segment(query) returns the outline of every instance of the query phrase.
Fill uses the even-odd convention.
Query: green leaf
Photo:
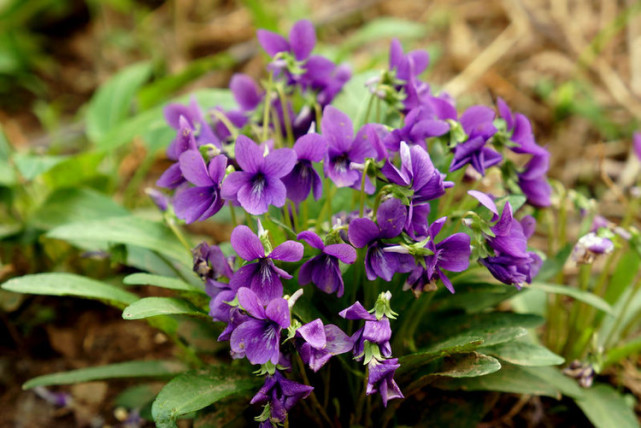
[[[104,219],[79,222],[63,225],[56,228],[47,233],[47,237],[70,241],[89,241],[128,244],[152,250],[181,262],[188,266],[192,263],[190,254],[179,242],[168,228],[164,224],[132,216],[121,216]]]
[[[368,101],[372,95],[369,90],[364,84],[373,77],[379,76],[379,72],[375,71],[368,71],[354,76],[346,83],[341,91],[332,104],[338,109],[350,117],[355,124],[360,124],[364,122]]]
[[[424,37],[427,33],[427,25],[403,19],[391,17],[381,17],[371,21],[362,27],[341,44],[341,55],[352,51],[356,48],[363,45],[372,43],[377,40],[394,38],[405,39],[418,39]]]
[[[459,283],[454,282],[454,286],[457,294],[443,293],[432,305],[434,309],[439,311],[457,309],[461,309],[468,313],[478,312],[491,307],[515,295],[519,292],[515,287],[486,283],[471,283],[467,282]]]
[[[47,295],[64,296],[73,296],[108,301],[113,303],[118,307],[123,307],[132,303],[138,299],[137,295],[128,292],[112,285],[101,282],[90,278],[68,273],[41,273],[14,278],[1,285],[3,289],[15,292]]]
[[[41,174],[49,170],[59,163],[68,158],[67,156],[57,156],[35,155],[18,153],[13,156],[13,160],[22,177],[29,181],[32,180]]]
[[[58,163],[42,175],[44,182],[51,188],[56,188],[77,186],[81,183],[99,175],[98,166],[104,157],[104,153],[100,152],[88,152],[72,156]]]
[[[456,354],[446,358],[443,365],[438,372],[430,374],[433,376],[440,376],[456,378],[464,378],[481,376],[496,372],[501,369],[501,364],[496,359],[486,355],[475,352],[464,354]]]
[[[187,283],[179,279],[163,276],[144,273],[135,273],[124,278],[123,283],[130,285],[151,285],[174,290],[194,292],[194,291],[199,292],[204,294],[204,289]]]
[[[179,416],[202,409],[220,400],[233,395],[247,392],[259,386],[260,380],[256,378],[231,368],[227,365],[220,365],[201,370],[188,372],[180,375],[173,379],[161,390],[152,406],[152,415],[158,428],[176,427],[175,419]]]
[[[600,297],[588,291],[584,291],[573,287],[562,285],[552,284],[540,282],[533,282],[528,288],[538,289],[547,292],[545,293],[559,294],[568,296],[592,306],[595,308],[605,312],[609,314],[613,314],[613,309],[607,302]]]
[[[575,400],[577,404],[596,428],[632,428],[640,426],[632,407],[626,403],[625,398],[609,385],[599,384],[583,391],[582,398]]]
[[[39,386],[60,385],[87,382],[105,379],[128,378],[155,377],[169,377],[184,371],[186,367],[181,363],[172,361],[168,361],[148,360],[150,361],[131,361],[95,367],[92,367],[40,376],[28,381],[23,385],[23,389],[28,389]]]
[[[87,134],[92,143],[98,143],[117,125],[127,116],[136,92],[143,83],[148,79],[151,72],[151,63],[138,63],[130,66],[119,72],[99,88],[91,100],[87,112]]]
[[[461,335],[446,340],[431,346],[425,350],[420,352],[406,355],[399,358],[399,362],[402,366],[396,371],[400,374],[407,372],[416,367],[424,365],[441,357],[458,353],[462,353],[469,352],[483,345],[483,338],[479,336]]]
[[[541,268],[535,278],[538,282],[544,282],[549,280],[558,274],[562,269],[571,253],[573,249],[573,245],[569,244],[564,247],[555,255],[545,260]]]
[[[533,328],[543,323],[544,319],[538,316],[527,314],[519,314],[508,312],[490,312],[472,315],[465,315],[448,318],[446,322],[439,326],[437,333],[440,337],[444,338],[451,337],[455,335],[466,335],[483,338],[485,347],[509,341],[524,336],[527,332],[526,328]]]
[[[110,198],[101,193],[95,191],[91,189],[81,188],[67,188],[54,191],[38,209],[30,220],[31,224],[39,228],[47,230],[67,223],[71,223],[86,220],[92,220],[111,217],[130,215],[130,213]]]
[[[631,286],[639,271],[641,260],[638,253],[634,251],[625,251],[615,269],[614,273],[609,281],[604,298],[608,303],[612,304],[616,303],[623,294],[627,288]]]
[[[607,367],[618,362],[631,355],[641,352],[641,337],[638,337],[623,344],[611,349],[607,351],[605,360],[603,363],[603,368]]]
[[[516,365],[529,366],[545,366],[562,364],[565,360],[560,356],[552,352],[543,346],[535,344],[530,342],[518,340],[508,342],[486,347],[479,348],[479,351],[496,357],[502,360]]]
[[[553,397],[559,399],[563,392],[571,391],[571,388],[560,388],[541,377],[539,372],[545,368],[539,367],[533,369],[513,365],[505,363],[500,371],[479,377],[459,379],[454,379],[435,382],[435,386],[446,389],[463,389],[467,391],[495,391],[511,393],[539,395]],[[570,379],[565,377],[565,381],[574,382]],[[560,372],[556,371],[558,375],[564,377]],[[573,387],[578,388],[575,383]]]
[[[187,315],[208,318],[207,314],[199,309],[189,302],[183,299],[164,297],[147,297],[139,300],[126,307],[123,311],[122,317],[129,320],[136,319],[142,319],[162,315]]]

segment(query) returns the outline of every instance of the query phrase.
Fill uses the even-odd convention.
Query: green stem
[[[234,225],[234,227],[238,226],[238,223],[236,215],[234,206],[232,201],[229,201],[228,204],[233,225]]]
[[[296,231],[300,230],[300,226],[298,222],[298,218],[296,210],[296,207],[294,202],[290,201],[290,204],[293,227],[292,226],[293,231],[298,232]],[[289,215],[288,210],[286,210],[286,214]]]
[[[326,411],[324,407],[320,403],[317,398],[313,390],[309,396],[311,400],[313,405],[317,410],[327,424],[326,426],[332,426],[333,424]],[[306,370],[300,356],[297,355],[293,358],[295,359],[304,382],[307,385],[311,385],[311,384],[306,373]]]
[[[374,94],[372,93],[370,96],[367,107],[365,115],[363,119],[363,124],[368,123],[369,118],[373,105],[375,97],[376,98]]]
[[[166,223],[183,246],[191,254],[193,247],[188,241],[177,226],[174,219],[166,217]]]
[[[620,338],[624,338],[627,333],[628,326],[624,329],[623,334],[617,335],[617,331],[621,325],[629,309],[630,305],[635,298],[638,292],[641,287],[641,278],[639,278],[634,285],[630,296],[626,300],[623,307],[615,321],[611,330],[608,338],[605,343],[605,349],[609,349],[613,344],[614,346],[613,340]]]
[[[264,100],[263,125],[263,131],[262,140],[263,142],[267,140],[269,127],[269,122],[271,102],[271,95],[273,83],[273,77],[270,72]]]
[[[367,176],[367,172],[369,165],[369,161],[365,161],[364,169],[362,173],[362,176],[360,190],[360,204],[359,217],[363,217],[364,213],[365,201],[365,196],[366,196],[365,192],[365,188]]]
[[[568,324],[568,335],[566,339],[566,342],[563,348],[562,355],[568,359],[574,356],[573,348],[578,336],[582,333],[578,326],[579,314],[584,304],[575,300],[573,303]],[[588,288],[592,265],[590,264],[583,264],[580,266],[579,279],[579,289],[586,292]]]
[[[224,124],[228,129],[231,135],[232,140],[236,140],[237,136],[239,135],[239,131],[222,111],[216,110],[214,110],[216,109],[212,110],[212,114]]]
[[[287,138],[290,147],[294,145],[294,137],[292,127],[292,122],[291,122],[288,108],[287,101],[283,88],[279,85],[277,87],[277,91],[280,101],[283,113],[283,118],[285,122],[285,126]]]

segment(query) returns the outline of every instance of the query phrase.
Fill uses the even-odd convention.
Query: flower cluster
[[[193,101],[187,106],[170,104],[164,112],[168,123],[178,131],[166,154],[174,162],[156,183],[172,192],[163,208],[188,223],[210,219],[227,203],[236,223],[235,209],[241,207],[245,224],[236,225],[230,240],[236,256],[224,255],[219,247],[203,244],[194,251],[194,269],[206,283],[212,319],[226,324],[218,340],[229,340],[232,356],[260,366],[266,382],[251,402],[265,405],[259,420],[263,426],[282,423],[296,402],[314,393],[312,385],[302,384],[296,376],[306,365],[315,373],[336,356],[349,353],[367,368],[366,394],[380,393],[384,404],[403,395],[393,376],[400,362],[392,356],[390,341],[395,314],[390,310],[390,292],[381,293],[375,303],[364,287],[374,287],[365,281],[395,283],[416,295],[437,290],[440,284],[454,294],[454,274],[468,270],[471,260],[480,262],[498,281],[520,287],[532,280],[543,260],[526,245],[535,228],[534,217],[518,214],[507,200],[499,211],[496,201],[518,194],[533,207],[549,206],[551,189],[545,178],[549,163],[548,150],[536,144],[529,120],[498,99],[498,114],[488,106],[472,106],[459,115],[453,99],[448,94],[436,94],[418,77],[430,63],[426,51],[404,53],[398,39],[391,43],[389,68],[367,84],[378,117],[370,123],[370,108],[359,126],[334,103],[351,74],[348,68],[312,53],[317,40],[310,21],[298,21],[288,37],[260,29],[257,39],[270,58],[267,79],[261,87],[247,75],[235,75],[229,84],[239,108],[228,112],[218,107],[204,111]],[[326,300],[353,295],[349,308],[315,317],[295,309],[304,285],[311,283]],[[486,174],[491,167],[501,172],[504,182],[499,195],[461,191],[465,182]],[[484,206],[466,214],[455,206],[472,203],[471,195]],[[352,193],[351,204],[334,199],[339,192]],[[374,307],[370,312],[356,298]],[[263,222],[253,220],[251,216],[263,216]],[[336,324],[327,324],[324,318],[336,320]],[[345,281],[348,270],[352,281]]]

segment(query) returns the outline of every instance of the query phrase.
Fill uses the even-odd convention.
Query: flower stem
[[[362,176],[360,190],[360,204],[359,217],[363,217],[364,213],[365,199],[365,188],[367,176],[367,172],[369,165],[369,161],[366,161],[364,167],[364,171],[363,169]]]
[[[193,247],[188,241],[177,226],[174,219],[165,215],[166,223],[182,245],[191,254]]]
[[[287,101],[283,88],[279,85],[277,88],[278,95],[280,100],[281,106],[283,113],[283,117],[285,124],[286,133],[288,142],[290,147],[294,145],[294,137],[292,128],[292,124],[289,113]]]
[[[317,409],[319,413],[327,424],[326,426],[334,426],[326,411],[324,407],[320,403],[317,398],[313,389],[309,396],[312,402],[313,406]],[[304,382],[307,385],[311,385],[308,377],[303,363],[299,355],[297,355],[293,358],[295,359]]]
[[[228,201],[228,205],[230,210],[230,213],[233,225],[234,225],[234,227],[238,226],[238,223],[234,207],[232,201]]]
[[[263,131],[262,140],[263,142],[267,140],[269,127],[269,122],[271,102],[271,95],[273,83],[273,77],[270,72],[265,95],[264,100],[265,106],[264,104],[263,121]]]

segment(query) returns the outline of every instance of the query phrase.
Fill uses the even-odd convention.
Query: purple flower
[[[547,172],[549,168],[549,162],[550,154],[544,148],[541,153],[533,155],[525,167],[524,171],[518,174],[518,182],[519,186],[527,198],[528,203],[534,206],[541,207],[545,207],[551,204],[550,198],[551,192],[551,187],[547,180]]]
[[[498,97],[497,102],[500,117],[506,121],[506,130],[511,134],[509,139],[517,145],[510,148],[514,153],[525,154],[539,155],[547,152],[545,148],[538,146],[535,140],[531,125],[529,119],[524,115],[519,113],[513,114],[509,107],[502,98]]]
[[[245,355],[252,364],[263,364],[270,361],[274,364],[278,363],[280,355],[279,347],[281,330],[290,326],[290,314],[287,301],[282,298],[273,298],[265,309],[258,297],[250,288],[239,288],[237,295],[240,306],[248,313],[249,317],[234,329],[231,335],[230,342],[231,350],[237,355]]]
[[[247,261],[258,261],[244,265],[232,277],[230,283],[231,288],[249,287],[265,305],[272,300],[281,297],[283,293],[281,278],[291,279],[293,277],[285,271],[275,266],[273,260],[292,262],[299,261],[303,254],[303,245],[293,241],[286,241],[272,250],[267,256],[260,239],[247,226],[239,225],[233,231],[231,237],[231,245],[240,257]]]
[[[296,332],[296,336],[302,338],[303,343],[298,346],[298,350],[302,360],[306,364],[315,372],[319,370],[333,356],[351,351],[354,345],[353,340],[348,336],[339,328],[332,324],[325,326],[319,318],[298,328]]]
[[[258,86],[252,78],[244,74],[237,73],[232,76],[229,86],[232,93],[242,112],[251,112],[258,106],[264,97],[264,93]]]
[[[238,135],[235,147],[235,158],[242,170],[231,173],[225,180],[222,187],[222,197],[231,200],[237,200],[244,209],[250,214],[258,215],[266,213],[270,204],[281,208],[286,202],[286,189],[281,179],[293,169],[296,161],[296,156],[294,150],[285,148],[275,150],[263,157],[263,150],[254,142],[243,135]]]
[[[269,31],[261,29],[257,31],[257,37],[260,44],[266,52],[268,54],[273,57],[282,52],[291,53],[297,61],[303,61],[308,58],[316,43],[316,37],[313,25],[309,20],[300,20],[295,23],[291,29],[289,35],[289,41],[279,34]]]
[[[378,277],[390,282],[395,272],[408,272],[414,267],[413,257],[408,254],[401,254],[385,251],[389,244],[382,243],[382,239],[390,239],[399,235],[405,226],[407,215],[407,208],[398,200],[393,198],[381,203],[377,213],[377,224],[366,218],[358,218],[351,221],[348,231],[349,240],[357,248],[367,247],[365,263],[367,278],[372,281]]]
[[[169,197],[165,194],[156,189],[152,188],[146,188],[145,193],[151,198],[153,202],[161,212],[165,212],[169,205]]]
[[[197,150],[197,145],[193,135],[193,131],[187,120],[183,115],[178,119],[180,126],[177,137],[170,145],[167,150],[167,155],[169,159],[177,161],[184,152],[191,150]],[[170,189],[174,189],[185,183],[186,180],[181,171],[179,162],[175,162],[163,173],[156,183],[157,186]]]
[[[193,260],[193,271],[199,275],[203,279],[218,279],[222,277],[231,278],[233,274],[233,268],[232,270],[233,261],[225,257],[219,246],[215,245],[211,246],[204,242],[202,242],[192,250]]]
[[[423,291],[427,291],[433,289],[433,284],[436,279],[440,279],[448,290],[452,293],[455,293],[452,283],[442,271],[461,272],[465,270],[469,267],[469,260],[471,251],[470,242],[470,237],[464,233],[457,233],[450,236],[438,243],[434,242],[436,237],[440,231],[447,217],[444,217],[433,222],[428,231],[429,242],[424,246],[434,253],[424,258],[425,268],[418,263],[408,278],[406,283],[404,289],[412,288],[417,296]]]
[[[274,422],[283,422],[287,416],[287,412],[301,399],[306,398],[313,391],[313,387],[295,382],[287,379],[277,370],[273,375],[267,377],[265,381],[264,385],[252,399],[250,404],[264,403],[268,403],[270,406],[271,415],[270,419]]]
[[[353,352],[356,359],[363,360],[365,343],[366,342],[377,344],[382,355],[389,358],[392,354],[390,342],[392,333],[389,320],[385,315],[380,320],[366,310],[358,300],[352,305],[339,313],[339,316],[349,320],[365,320],[364,327],[356,331],[352,336],[352,340],[354,344]]]
[[[460,122],[469,139],[457,145],[454,150],[454,158],[450,167],[450,171],[455,171],[470,163],[481,175],[485,175],[485,169],[497,164],[502,160],[502,156],[492,149],[486,146],[487,141],[498,131],[493,124],[495,113],[489,107],[481,106],[472,106],[461,115]]]
[[[187,125],[194,133],[195,139],[198,145],[212,144],[218,147],[221,145],[219,138],[215,135],[206,119],[197,102],[194,96],[192,97],[188,106],[180,104],[170,104],[164,108],[164,115],[167,122],[171,127],[179,131],[177,139],[181,139],[180,135],[183,131],[184,125],[180,118],[184,118]],[[168,147],[167,152],[169,158],[176,160],[181,153],[177,153],[172,157],[173,148],[177,140],[173,140],[175,141]]]
[[[445,194],[445,189],[453,186],[453,182],[447,182],[443,181],[444,175],[439,172],[434,166],[427,151],[419,146],[409,146],[403,141],[400,146],[401,170],[396,167],[388,160],[383,167],[381,171],[389,181],[397,185],[410,187],[414,192],[412,201],[416,203],[426,202],[440,197]]]
[[[426,70],[429,64],[429,55],[426,51],[420,50],[412,51],[406,54],[404,52],[400,41],[396,38],[394,38],[391,43],[390,47],[389,64],[389,70],[396,70],[396,78],[406,81],[412,76],[418,76]]]
[[[351,264],[355,262],[356,258],[356,251],[350,245],[344,244],[334,244],[325,246],[322,240],[314,232],[308,231],[304,231],[297,235],[297,240],[303,240],[313,247],[321,250],[321,254],[310,259],[303,264],[299,272],[299,284],[305,285],[311,282],[324,292],[330,294],[336,292],[338,297],[342,297],[344,290],[344,284],[339,264],[339,260],[347,264]]]
[[[220,184],[224,178],[227,159],[225,155],[219,155],[211,159],[207,166],[198,150],[186,150],[180,157],[178,162],[182,175],[196,187],[179,189],[174,198],[174,209],[177,217],[183,219],[188,223],[192,223],[197,220],[204,221],[219,211],[224,203],[220,195]]]
[[[518,290],[526,283],[530,283],[537,273],[542,265],[542,260],[535,252],[528,252],[525,257],[516,257],[508,255],[501,255],[494,257],[488,257],[478,261],[485,266],[496,279],[506,284],[515,286]]]
[[[331,179],[337,187],[359,186],[362,172],[351,168],[350,163],[357,163],[362,164],[366,158],[373,158],[376,154],[371,142],[368,128],[363,127],[354,138],[352,121],[348,116],[332,106],[327,106],[324,111],[321,123],[322,132],[328,143],[328,151],[325,158],[324,169],[325,175]],[[375,187],[367,178],[366,192],[372,193]]]
[[[488,245],[499,255],[507,255],[515,257],[527,257],[527,240],[530,235],[526,235],[526,230],[529,234],[533,233],[536,222],[531,216],[525,216],[521,223],[513,217],[512,207],[509,202],[506,202],[500,217],[496,223],[491,227],[494,237],[487,237]],[[522,226],[527,225],[527,229]],[[531,224],[534,220],[534,225]]]
[[[608,238],[598,236],[595,232],[590,232],[579,239],[573,250],[572,259],[578,263],[583,264],[592,263],[598,257],[602,255],[611,253],[614,249],[614,243]]]
[[[298,160],[290,173],[281,179],[287,190],[287,197],[294,202],[299,203],[306,199],[312,190],[316,201],[320,198],[322,190],[322,179],[313,167],[312,162],[319,162],[325,157],[327,150],[327,144],[325,138],[319,134],[311,133],[303,136],[297,140],[293,148],[296,153]]]
[[[436,137],[446,134],[450,128],[448,123],[435,117],[434,112],[426,106],[421,106],[411,110],[405,118],[403,128],[393,130],[385,141],[385,145],[391,150],[398,151],[402,141],[409,143],[418,145],[427,150],[426,141],[427,138]]]
[[[389,400],[396,398],[405,398],[393,378],[395,372],[400,366],[397,358],[380,360],[372,359],[368,365],[368,370],[369,374],[366,392],[369,395],[378,392],[380,393],[384,406],[386,407]]]

